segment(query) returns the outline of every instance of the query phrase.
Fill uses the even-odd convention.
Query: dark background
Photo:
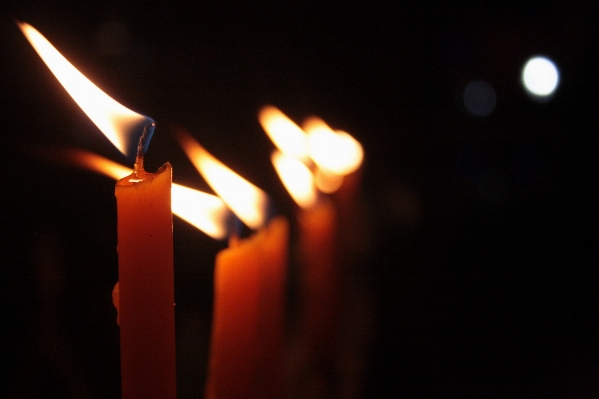
[[[124,163],[123,158],[80,111],[24,39],[12,19],[30,22],[88,77],[110,95],[136,111],[152,116],[159,124],[145,162],[151,171],[167,160],[174,164],[174,181],[208,190],[171,136],[173,126],[185,126],[218,158],[272,195],[280,211],[294,221],[294,207],[280,185],[268,160],[272,145],[257,123],[257,111],[265,104],[275,104],[296,121],[316,113],[334,127],[350,132],[365,145],[366,156],[360,193],[372,227],[366,261],[355,277],[367,299],[366,334],[369,344],[359,382],[361,398],[596,398],[599,394],[599,340],[597,256],[597,135],[598,53],[597,8],[592,1],[467,2],[457,5],[442,1],[387,4],[300,2],[249,2],[242,6],[217,2],[126,4],[119,1],[58,3],[40,0],[4,3],[0,21],[1,159],[0,261],[2,266],[0,349],[4,371],[0,379],[3,394],[16,398],[119,398],[118,335],[110,294],[117,277],[114,181],[31,155],[29,149],[76,146]],[[223,246],[175,218],[175,246],[179,397],[201,397],[210,325],[211,281],[214,253]],[[524,93],[519,75],[526,58],[536,54],[548,55],[559,65],[562,79],[556,95],[548,103],[535,103]],[[487,118],[468,115],[461,100],[464,86],[473,79],[484,79],[496,89],[497,106]]]

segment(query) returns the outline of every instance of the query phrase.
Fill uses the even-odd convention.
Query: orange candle
[[[337,212],[332,202],[326,198],[318,198],[313,175],[306,165],[295,157],[275,151],[272,157],[272,162],[287,190],[301,208],[298,212],[300,271],[300,295],[299,334],[293,351],[294,367],[300,376],[298,381],[294,381],[294,390],[299,385],[309,393],[311,388],[302,387],[307,384],[319,386],[328,390],[323,384],[329,384],[325,381],[337,374],[334,362],[338,349],[340,318],[341,287],[337,241]]]
[[[178,138],[185,152],[208,183],[227,205],[247,226],[258,231],[251,238],[231,241],[231,246],[218,254],[215,265],[213,319],[208,380],[206,387],[206,396],[211,399],[237,399],[242,398],[277,399],[284,396],[284,311],[289,229],[287,219],[276,217],[266,224],[268,209],[268,197],[263,191],[242,178],[211,155],[190,136],[180,130]]]
[[[335,385],[342,379],[339,361],[344,311],[342,307],[345,270],[341,270],[341,263],[345,267],[354,262],[349,258],[356,253],[351,247],[345,247],[346,237],[353,237],[353,225],[347,224],[347,216],[354,212],[354,201],[352,197],[356,192],[358,169],[363,157],[361,145],[347,133],[333,130],[319,118],[313,117],[307,119],[302,130],[276,107],[268,106],[260,110],[259,121],[278,149],[273,153],[272,161],[283,183],[292,197],[301,208],[298,212],[300,269],[300,319],[298,335],[292,351],[298,380],[293,382],[294,388],[312,396],[317,395],[314,390],[337,391]],[[335,193],[338,189],[340,193],[333,199],[319,197],[318,191],[328,194]]]
[[[122,399],[149,399],[153,398],[176,399],[176,392],[173,247],[172,228],[171,195],[172,167],[167,163],[154,174],[145,172],[142,165],[136,164],[138,171],[118,181],[115,191],[117,202],[119,278],[119,307],[121,354]]]
[[[281,217],[277,217],[251,237],[232,244],[230,248],[220,251],[216,258],[214,281],[214,306],[208,380],[206,388],[206,397],[210,399],[267,398],[283,398],[284,363],[284,297],[288,239],[288,221]]]
[[[143,156],[153,132],[154,123],[151,119],[126,108],[103,92],[73,66],[33,27],[25,23],[19,23],[20,28],[39,55],[73,99],[104,134],[123,154],[131,159],[137,157],[133,174],[120,180],[114,190],[117,199],[118,229],[119,285],[114,300],[118,302],[121,331],[121,357],[122,395],[124,399],[176,399],[174,312],[174,291],[171,192],[172,168],[167,162],[156,174],[146,173],[143,168]]]
[[[311,208],[298,210],[300,264],[301,268],[300,275],[302,298],[301,318],[302,322],[302,333],[306,335],[313,354],[320,357],[334,350],[334,344],[335,338],[338,334],[339,308],[341,285],[337,244],[337,213],[330,200],[322,200]]]

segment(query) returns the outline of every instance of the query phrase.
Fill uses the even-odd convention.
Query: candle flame
[[[73,99],[99,129],[113,144],[122,153],[129,159],[134,160],[138,152],[145,153],[154,129],[154,121],[150,118],[135,112],[125,107],[110,97],[95,85],[72,65],[42,34],[29,24],[18,22],[19,27],[27,39],[44,62]]]
[[[359,142],[346,132],[338,130],[334,131],[323,121],[316,117],[309,117],[304,124],[304,129],[308,136],[311,157],[318,167],[329,173],[342,176],[353,172],[360,166],[363,160],[363,148]]]
[[[223,201],[216,196],[174,183],[171,188],[171,207],[174,214],[215,239],[222,239],[226,237],[228,228],[228,222],[231,215]],[[61,150],[45,154],[56,158],[63,162],[68,162],[83,168],[109,177],[115,180],[119,180],[132,174],[132,169],[93,153],[81,150]]]
[[[287,190],[298,205],[305,209],[309,208],[315,204],[317,200],[317,192],[314,183],[313,174],[305,164],[295,157],[290,155],[285,154],[279,151],[274,151],[271,157],[272,162],[278,174]]]
[[[224,202],[216,196],[193,189],[174,183],[173,182],[171,190],[171,202],[172,212],[179,217],[210,236],[216,239],[224,239],[227,235],[227,231],[228,221],[231,215]]]
[[[314,176],[315,182],[316,187],[322,192],[328,194],[333,193],[339,189],[343,182],[345,176],[328,172],[323,169],[317,168]]]
[[[179,131],[177,137],[183,149],[198,171],[210,186],[235,214],[248,226],[253,229],[258,229],[267,222],[269,200],[266,193],[238,175],[209,153],[192,137],[183,131]]]
[[[262,108],[258,117],[263,128],[278,149],[285,154],[292,155],[305,162],[309,160],[309,151],[307,139],[305,132],[282,112],[274,106],[269,105]]]

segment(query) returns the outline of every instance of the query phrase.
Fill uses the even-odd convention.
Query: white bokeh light
[[[522,71],[522,81],[528,93],[534,98],[538,100],[547,100],[555,91],[559,83],[559,73],[557,68],[553,61],[545,57],[537,56],[529,59],[526,63]]]

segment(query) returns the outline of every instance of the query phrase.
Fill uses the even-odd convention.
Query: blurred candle
[[[237,399],[241,398],[272,399],[284,397],[284,341],[285,287],[287,268],[289,225],[284,217],[276,217],[267,222],[269,200],[264,192],[239,176],[211,155],[185,132],[179,132],[178,138],[185,152],[211,187],[243,222],[258,232],[246,239],[231,238],[230,247],[219,252],[215,260],[213,318],[208,379],[206,387],[206,397],[212,399]]]
[[[320,359],[332,357],[335,350],[335,339],[338,328],[340,291],[339,266],[337,248],[337,213],[331,201],[327,198],[319,198],[311,171],[297,158],[275,151],[272,157],[273,164],[283,183],[292,197],[300,207],[297,216],[299,231],[300,277],[301,291],[300,328],[302,336],[303,356]],[[319,361],[320,365],[326,365],[327,362]],[[330,369],[324,372],[331,373]]]
[[[346,186],[347,195],[351,196],[355,191],[354,179],[344,183],[345,175],[355,173],[362,161],[363,153],[361,145],[347,133],[333,130],[321,119],[314,117],[308,118],[301,129],[278,109],[272,106],[266,106],[259,112],[259,121],[279,151],[273,153],[272,162],[288,192],[300,207],[298,211],[300,269],[300,321],[298,342],[294,352],[298,355],[300,363],[306,363],[300,373],[307,373],[306,380],[297,383],[318,386],[322,386],[338,380],[337,360],[341,325],[343,272],[340,268],[342,257],[339,244],[340,238],[352,233],[353,226],[339,226],[339,210],[350,209],[344,204],[323,196],[317,192],[332,194]]]
[[[368,224],[359,196],[358,190],[360,185],[361,175],[361,166],[363,162],[364,154],[361,144],[347,132],[339,130],[334,130],[320,118],[312,116],[306,119],[302,125],[303,129],[306,133],[311,157],[316,165],[315,171],[317,187],[323,192],[330,194],[338,213],[338,230],[342,232],[339,236],[342,253],[348,261],[343,263],[352,263],[352,259],[362,248],[369,238],[364,236],[365,229],[359,227]]]
[[[172,170],[170,164],[166,164],[154,174],[144,172],[143,158],[154,129],[154,122],[149,118],[124,107],[98,88],[72,65],[33,27],[24,23],[19,23],[20,28],[45,63],[74,100],[114,145],[131,161],[135,159],[134,172],[117,183],[115,193],[117,199],[119,278],[118,294],[121,346],[122,399],[176,398],[173,250],[172,232],[171,193]]]

